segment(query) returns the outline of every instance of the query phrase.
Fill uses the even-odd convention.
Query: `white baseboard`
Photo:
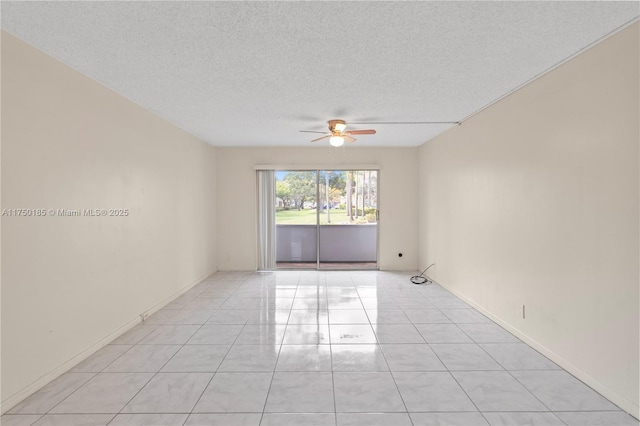
[[[590,387],[629,414],[637,419],[640,419],[640,407],[637,401],[631,401],[623,397],[602,383],[543,345],[534,339],[523,333],[519,330],[458,292],[444,284],[437,282],[440,285],[473,307],[529,345]]]
[[[87,358],[135,326],[142,322],[141,316],[137,316],[116,330],[81,352],[58,367],[46,374],[5,400],[1,402],[0,413],[4,414],[19,403]],[[151,315],[176,299],[212,274],[210,273],[193,281],[176,292],[150,308],[144,311],[146,314]]]

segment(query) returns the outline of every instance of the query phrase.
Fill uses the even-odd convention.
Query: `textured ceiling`
[[[352,123],[389,122],[459,121],[636,18],[640,9],[638,2],[139,2],[1,2],[2,28],[215,146],[309,146],[308,141],[318,136],[298,130],[325,130],[328,119],[341,118],[351,124],[349,129],[376,128],[379,134],[357,138],[359,146],[417,146],[449,128],[451,124],[356,124]]]

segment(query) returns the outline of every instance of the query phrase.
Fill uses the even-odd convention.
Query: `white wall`
[[[436,262],[431,277],[481,308],[626,410],[638,417],[639,337],[639,137],[639,36],[637,22],[448,132],[422,146],[419,151],[420,187],[420,266]],[[522,305],[526,305],[526,320],[521,317]]]
[[[102,344],[111,336],[138,321],[140,315],[216,271],[215,149],[111,91],[4,32],[2,38],[2,209],[28,208],[61,209],[120,208],[130,210],[127,217],[2,217],[2,409],[7,409]]]
[[[281,165],[291,167],[313,166],[339,169],[361,165],[380,165],[379,186],[380,220],[379,229],[379,268],[389,270],[415,270],[417,263],[417,159],[417,148],[360,148],[352,145],[339,149],[328,147],[311,148],[303,146],[309,142],[301,141],[301,147],[291,148],[218,148],[217,153],[218,184],[217,189],[218,215],[218,266],[220,270],[255,270],[257,266],[257,240],[256,173],[254,165]],[[397,256],[398,252],[404,253],[402,259]]]

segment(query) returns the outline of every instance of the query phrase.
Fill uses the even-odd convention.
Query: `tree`
[[[346,175],[347,173],[346,180],[346,213],[348,217],[349,217],[351,221],[353,220],[352,201],[352,172],[347,170]]]
[[[331,208],[330,203],[330,190],[329,179],[329,175],[328,173],[324,173],[325,181],[325,187],[326,205],[327,223],[331,223],[330,212]]]
[[[338,203],[340,201],[340,197],[344,196],[345,192],[346,180],[345,176],[346,172],[342,171],[321,171],[320,174],[320,181],[324,183],[326,188],[327,184],[326,180],[328,176],[328,183],[327,194],[329,199],[327,205],[328,208],[331,208],[337,200]]]
[[[285,176],[284,180],[288,185],[290,190],[291,198],[295,205],[298,210],[303,209],[305,201],[311,201],[315,200],[316,192],[316,185],[315,172],[290,172]]]
[[[368,195],[369,203],[369,207],[377,207],[377,185],[378,171],[370,171],[369,182],[369,188],[370,194]]]
[[[289,207],[292,201],[291,190],[289,186],[288,182],[282,181],[277,181],[275,186],[276,190],[276,197],[282,199],[285,206]]]
[[[359,193],[358,172],[354,170],[354,180],[353,180],[355,200],[355,218],[357,222],[358,216],[358,211]]]
[[[331,189],[332,193],[334,193],[339,196],[344,195],[346,184],[346,172],[342,171],[330,171],[326,173],[329,175],[329,185]]]

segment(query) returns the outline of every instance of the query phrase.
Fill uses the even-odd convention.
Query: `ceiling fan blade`
[[[370,134],[376,134],[376,131],[372,129],[367,129],[369,130],[353,130],[345,132],[345,134],[361,135]]]
[[[309,141],[312,142],[316,142],[324,139],[329,138],[334,135],[330,134],[328,135],[326,135],[322,137]]]
[[[298,132],[313,133],[325,134],[325,132],[323,131],[311,131],[305,130],[301,130]]]
[[[356,140],[356,139],[352,137],[347,135],[343,135],[342,137],[344,138],[345,142],[355,142]]]

